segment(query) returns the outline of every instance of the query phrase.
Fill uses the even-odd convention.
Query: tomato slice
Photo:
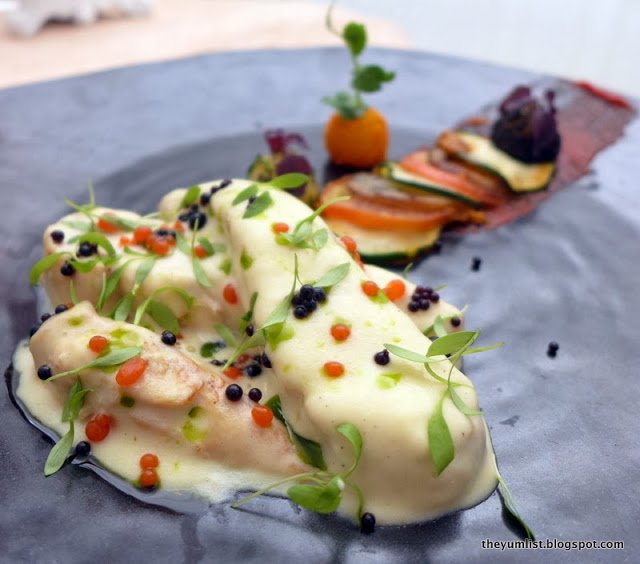
[[[324,217],[344,220],[364,228],[376,230],[412,231],[421,230],[428,230],[455,221],[465,221],[482,222],[484,217],[482,213],[465,206],[461,206],[455,202],[446,207],[439,206],[431,210],[421,209],[403,209],[387,205],[384,199],[374,200],[361,198],[359,194],[349,189],[349,176],[338,179],[328,184],[323,191],[321,197],[321,204],[334,198],[347,195],[352,199],[337,202],[329,206],[323,213]]]
[[[508,190],[498,178],[488,174],[455,161],[445,161],[441,164],[431,162],[429,150],[422,150],[407,155],[400,161],[400,165],[408,171],[455,189],[462,194],[490,207],[495,207],[505,202],[509,195]]]

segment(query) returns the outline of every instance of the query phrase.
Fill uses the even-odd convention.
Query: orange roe
[[[157,471],[153,468],[146,468],[141,472],[139,480],[141,486],[145,488],[151,488],[157,485],[158,481]]]
[[[99,442],[105,439],[109,434],[111,426],[111,417],[105,414],[100,414],[95,416],[89,421],[87,423],[85,427],[85,434],[88,440],[92,442]]]
[[[370,297],[374,297],[378,294],[379,290],[378,286],[375,282],[371,281],[364,281],[361,286],[363,291],[366,295]]]
[[[385,294],[391,301],[395,301],[401,298],[405,295],[406,289],[405,285],[403,281],[399,279],[395,279],[390,281],[383,290]]]
[[[106,349],[109,344],[108,339],[103,336],[95,335],[89,340],[88,347],[91,350],[96,353],[100,353]]]
[[[97,224],[98,229],[102,231],[110,233],[114,233],[120,231],[120,229],[118,226],[108,222],[108,216],[113,214],[105,214],[104,216],[99,218]]]
[[[324,370],[327,375],[334,378],[342,376],[344,373],[344,366],[342,363],[335,361],[329,361],[324,364]]]
[[[351,254],[355,253],[357,249],[357,245],[353,238],[352,238],[348,236],[344,236],[340,238],[340,239],[347,251]]]
[[[224,287],[223,292],[223,297],[226,302],[232,305],[238,304],[238,296],[234,285],[230,283]]]
[[[288,224],[281,222],[277,222],[279,223],[274,223],[272,226],[272,231],[277,234],[283,233],[287,233],[288,232],[290,228]]]
[[[272,422],[273,418],[273,412],[268,406],[258,405],[253,407],[251,412],[254,422],[259,426],[265,428],[270,426]]]
[[[151,236],[147,241],[147,245],[150,250],[155,254],[162,256],[168,255],[170,249],[170,245],[167,239],[154,236]]]
[[[199,258],[204,258],[208,256],[208,254],[206,250],[203,246],[197,244],[194,248],[194,254]]]
[[[349,327],[343,324],[333,324],[330,331],[332,336],[336,341],[340,342],[344,341],[349,338],[351,331]]]
[[[235,366],[230,366],[224,370],[223,374],[229,378],[234,379],[238,378],[242,373],[240,369]]]
[[[132,241],[129,237],[123,236],[119,238],[119,245],[123,247],[131,244],[133,242]]]
[[[133,240],[136,244],[140,245],[144,245],[149,238],[152,234],[151,228],[147,226],[139,226],[134,230],[133,235]]]
[[[116,376],[116,382],[122,387],[127,387],[136,383],[143,375],[148,365],[148,362],[140,357],[135,357],[125,362],[118,370]]]
[[[156,454],[150,453],[146,453],[140,457],[140,467],[144,470],[150,468],[157,468],[159,464],[159,460]]]

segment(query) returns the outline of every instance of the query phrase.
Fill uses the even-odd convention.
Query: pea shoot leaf
[[[367,35],[365,26],[361,24],[353,22],[349,22],[343,29],[342,36],[353,57],[359,56],[366,47],[367,39]]]
[[[479,336],[479,331],[462,331],[460,332],[448,334],[438,338],[430,345],[428,352],[429,357],[441,355],[452,355],[463,349],[468,348],[472,343],[476,341]]]
[[[192,267],[197,283],[206,288],[212,288],[213,286],[206,273],[203,266],[198,258],[194,256],[192,259]]]
[[[226,326],[222,324],[218,323],[213,326],[215,331],[228,346],[235,347],[238,345],[238,342],[232,331]]]
[[[91,390],[83,388],[82,384],[79,377],[70,388],[64,404],[61,420],[63,422],[69,422],[76,419],[84,402],[84,396]]]
[[[287,190],[288,189],[295,189],[309,181],[309,177],[305,174],[292,172],[293,173],[287,173],[276,177],[269,181],[268,180],[268,185],[281,189]]]
[[[123,296],[110,316],[116,321],[122,321],[126,320],[130,312],[132,305],[133,305],[134,295],[132,292],[129,292]]]
[[[257,195],[258,189],[258,185],[254,183],[249,186],[238,193],[232,202],[232,205],[235,206],[243,202],[248,200],[252,197]]]
[[[363,444],[361,435],[357,427],[350,423],[342,423],[336,427],[336,430],[350,442],[354,450],[354,461],[351,467],[345,475],[345,479],[354,471],[359,463],[362,452],[362,448]]]
[[[151,300],[148,305],[147,312],[154,321],[161,329],[170,331],[176,335],[180,333],[180,327],[178,319],[170,308],[163,303],[156,300]]]
[[[47,271],[55,265],[59,258],[65,255],[69,255],[69,253],[61,252],[57,252],[44,257],[35,263],[30,272],[29,279],[30,284],[34,286],[38,284],[40,277]]]
[[[74,424],[72,420],[68,431],[52,448],[45,463],[44,472],[44,476],[49,476],[61,469],[73,445],[74,435]]]
[[[201,190],[200,186],[194,185],[187,189],[177,209],[180,210],[188,207],[197,201],[200,196]]]
[[[120,280],[125,269],[131,261],[127,261],[127,262],[112,272],[108,277],[104,278],[96,308],[100,313],[105,303],[113,293],[117,287]]]
[[[254,308],[258,297],[258,293],[254,292],[251,297],[248,311],[242,316],[239,328],[240,333],[244,333],[246,329],[251,322],[253,315]]]
[[[323,514],[335,512],[340,505],[344,483],[340,476],[335,476],[326,484],[322,486],[302,485],[294,485],[288,489],[287,494],[292,501],[302,507],[315,512]]]
[[[388,82],[394,79],[396,73],[388,71],[377,65],[368,65],[366,66],[359,66],[354,69],[352,79],[352,85],[356,90],[364,92],[375,92],[381,90],[383,83]]]
[[[315,282],[314,286],[319,287],[326,288],[330,288],[334,286],[340,282],[345,279],[349,272],[350,268],[350,263],[346,262],[330,270],[325,274],[317,281]]]
[[[258,215],[273,205],[273,200],[267,190],[261,194],[252,202],[248,205],[242,217],[245,219],[252,218]]]
[[[449,428],[443,413],[443,404],[446,393],[440,400],[428,421],[427,428],[429,448],[435,471],[433,475],[439,476],[455,457],[455,451],[453,442]]]
[[[134,285],[131,291],[135,294],[140,286],[141,286],[148,276],[153,268],[155,264],[157,259],[154,257],[150,257],[143,260],[137,268],[134,281]]]

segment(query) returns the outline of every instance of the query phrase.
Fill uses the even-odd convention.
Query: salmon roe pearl
[[[272,224],[272,231],[277,234],[282,233],[287,233],[290,229],[288,224],[280,222]]]
[[[166,239],[158,238],[150,238],[151,243],[150,244],[150,250],[155,254],[159,255],[164,256],[168,254],[170,249],[170,243]]]
[[[347,251],[351,254],[353,254],[357,249],[357,245],[353,238],[352,238],[348,236],[344,236],[340,238],[340,239]]]
[[[158,467],[159,463],[159,459],[155,454],[151,453],[146,453],[140,457],[140,467],[144,470],[150,468],[154,468]]]
[[[135,357],[125,362],[118,370],[116,376],[116,381],[120,386],[125,387],[135,384],[143,375],[147,367],[148,362],[140,357]]]
[[[88,440],[92,442],[99,442],[105,439],[109,435],[111,424],[111,418],[105,414],[99,414],[90,420],[85,427],[85,434]]]
[[[122,236],[119,241],[119,245],[123,247],[131,244],[132,242],[132,241],[129,237],[123,236]]]
[[[349,327],[343,324],[334,324],[331,328],[331,335],[335,340],[340,342],[344,341],[349,338],[351,331]]]
[[[235,288],[233,284],[227,284],[223,290],[223,297],[226,302],[232,305],[238,304],[238,296]]]
[[[133,233],[133,240],[136,244],[141,245],[145,243],[151,235],[152,231],[150,227],[146,226],[138,226]]]
[[[153,468],[147,468],[142,471],[139,479],[141,487],[147,488],[151,488],[157,485],[158,481],[157,471]]]
[[[102,217],[98,219],[97,226],[101,231],[112,233],[119,231],[119,227],[113,224],[108,222],[108,217]]]
[[[344,373],[344,367],[342,363],[335,361],[329,361],[324,364],[324,370],[327,375],[331,377],[341,377]]]
[[[258,405],[253,407],[251,412],[254,422],[259,426],[265,428],[270,426],[272,422],[273,418],[273,412],[268,406]]]
[[[235,366],[230,366],[224,370],[223,374],[229,378],[234,379],[238,378],[242,373],[240,369]]]
[[[199,258],[204,258],[208,256],[208,254],[206,250],[203,246],[199,245],[198,245],[194,247],[194,251],[195,255]]]
[[[395,301],[402,298],[405,295],[406,289],[405,285],[403,281],[399,279],[394,279],[389,282],[383,290],[385,294],[391,301]]]
[[[94,352],[101,353],[109,344],[108,339],[103,336],[97,335],[92,337],[89,341],[88,348]]]
[[[378,286],[375,282],[371,281],[364,281],[361,286],[363,291],[366,295],[370,297],[374,297],[378,294],[379,290]]]

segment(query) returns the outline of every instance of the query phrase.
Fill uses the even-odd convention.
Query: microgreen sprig
[[[336,426],[336,431],[344,437],[351,444],[354,454],[354,461],[348,470],[343,473],[335,473],[323,470],[298,474],[276,482],[237,501],[230,506],[234,508],[238,508],[253,499],[287,483],[296,482],[287,491],[287,496],[295,503],[306,509],[319,513],[332,513],[339,507],[345,486],[349,486],[356,494],[358,498],[357,519],[361,518],[364,503],[362,491],[348,479],[357,467],[362,453],[363,444],[361,434],[355,425],[347,422]]]
[[[61,378],[79,374],[86,370],[94,368],[108,368],[118,366],[131,359],[141,354],[143,350],[141,347],[121,347],[123,348],[107,349],[108,352],[77,368],[55,374],[46,380],[46,382],[51,382]]]
[[[165,286],[154,291],[138,306],[132,323],[139,326],[145,314],[149,315],[157,325],[176,334],[180,333],[180,327],[178,319],[171,309],[163,303],[155,299],[160,293],[172,292],[179,296],[183,301],[188,311],[192,306],[195,298],[183,289],[175,286]]]
[[[327,12],[325,22],[327,28],[330,32],[339,37],[345,42],[350,54],[353,68],[351,82],[352,93],[342,91],[334,95],[322,98],[323,102],[333,107],[346,119],[354,119],[360,117],[367,108],[362,98],[362,92],[369,93],[379,91],[384,83],[394,79],[395,73],[387,70],[378,65],[361,65],[359,58],[367,44],[367,33],[364,25],[354,22],[350,22],[340,31],[335,28],[332,21],[332,13],[334,2],[331,2]]]
[[[62,422],[69,422],[69,429],[65,435],[54,445],[49,454],[45,463],[44,472],[45,476],[49,476],[55,473],[62,467],[73,444],[74,438],[74,423],[84,403],[85,395],[92,390],[83,388],[79,377],[69,390],[67,397],[64,404],[61,418]]]

